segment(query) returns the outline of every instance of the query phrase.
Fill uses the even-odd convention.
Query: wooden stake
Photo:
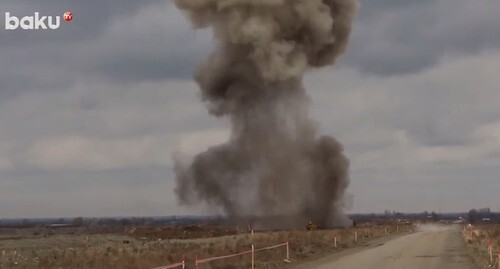
[[[251,265],[251,269],[254,269],[255,267],[255,248],[253,244],[252,243],[251,248],[252,252],[251,253],[252,258]]]

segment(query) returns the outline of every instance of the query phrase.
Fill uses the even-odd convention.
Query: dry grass
[[[232,254],[250,250],[252,243],[258,248],[289,242],[291,259],[295,261],[318,257],[353,246],[374,238],[384,236],[386,227],[371,227],[365,228],[313,231],[289,231],[256,233],[253,237],[248,234],[243,234],[209,238],[192,239],[182,240],[178,239],[162,240],[143,240],[130,237],[111,235],[93,235],[87,240],[86,236],[70,235],[36,238],[0,240],[0,256],[2,249],[7,249],[5,255],[0,257],[0,268],[44,269],[55,268],[81,269],[86,268],[99,269],[120,268],[147,269],[180,261],[182,256],[186,255],[187,268],[193,268],[195,254],[202,258]],[[256,253],[256,261],[258,268],[279,268],[285,266],[286,247]],[[199,268],[239,268],[250,267],[250,254],[225,260],[204,264]],[[387,231],[391,234],[396,233],[396,226],[389,226]],[[354,242],[354,232],[358,233],[358,243]],[[338,247],[334,249],[334,240],[337,236]],[[399,232],[406,232],[408,228],[401,228]],[[123,244],[123,240],[127,240],[131,243]]]
[[[498,254],[500,254],[500,225],[485,225],[481,226],[477,226],[470,230],[464,231],[464,236],[468,244],[473,257],[480,268],[490,268],[490,256],[488,252],[488,245],[490,241],[493,243],[493,247],[494,255],[498,257]],[[496,258],[495,262],[498,263],[498,258],[494,257]]]

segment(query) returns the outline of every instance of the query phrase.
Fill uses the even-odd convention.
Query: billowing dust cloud
[[[272,223],[278,226],[303,225],[311,220],[321,225],[346,225],[347,219],[343,212],[344,193],[349,184],[348,172],[349,162],[343,153],[343,147],[334,137],[317,135],[316,123],[309,118],[308,111],[310,101],[304,89],[302,81],[305,72],[309,69],[333,64],[338,56],[345,51],[350,33],[352,20],[357,7],[356,0],[175,0],[176,6],[187,14],[196,28],[211,27],[217,42],[217,49],[197,70],[195,78],[201,89],[201,95],[211,114],[231,120],[231,137],[227,143],[215,146],[198,155],[188,164],[177,160],[175,167],[177,185],[176,192],[183,204],[194,204],[202,202],[217,208],[222,208],[229,217],[252,216],[264,217],[275,216],[286,216],[284,223]]]

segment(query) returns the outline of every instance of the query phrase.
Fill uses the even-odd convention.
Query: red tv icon
[[[70,21],[71,21],[73,17],[73,13],[68,11],[69,12],[65,12],[63,16],[63,18],[64,20],[69,22]]]

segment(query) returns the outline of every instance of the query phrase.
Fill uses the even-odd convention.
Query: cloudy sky
[[[22,217],[137,216],[203,213],[204,209],[179,207],[173,192],[172,153],[193,154],[228,138],[228,122],[208,116],[197,95],[197,87],[190,79],[197,62],[208,56],[214,45],[210,32],[192,30],[189,24],[168,0],[135,1],[129,0],[98,1],[26,0],[5,0],[0,3],[0,175],[0,218]],[[332,134],[343,142],[351,162],[351,185],[348,191],[354,195],[353,212],[380,212],[384,210],[417,211],[429,210],[459,211],[488,206],[500,211],[500,15],[500,2],[491,0],[426,0],[412,1],[390,0],[362,0],[349,49],[335,67],[316,70],[307,74],[306,84],[313,101],[311,109],[323,133]],[[20,16],[32,15],[36,10],[45,15],[60,15],[68,9],[75,14],[72,22],[61,22],[61,29],[53,31],[6,31],[3,26],[5,12]]]

